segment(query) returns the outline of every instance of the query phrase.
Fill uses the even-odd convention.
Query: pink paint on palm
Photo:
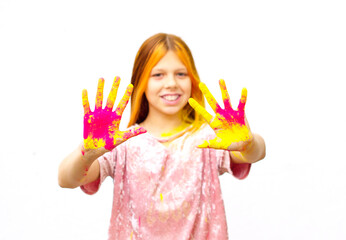
[[[219,114],[224,118],[232,125],[238,125],[242,126],[245,125],[245,114],[244,110],[246,102],[247,94],[247,90],[244,88],[242,91],[241,98],[239,102],[237,110],[234,110],[231,105],[230,98],[224,80],[220,80],[219,84],[221,89],[224,106],[226,108],[222,109],[216,102],[215,111],[215,112]]]
[[[245,125],[245,116],[243,104],[240,99],[239,107],[240,105],[240,109],[238,106],[238,110],[235,110],[231,108],[227,108],[223,109],[219,106],[216,108],[216,112],[225,119],[232,125],[241,125],[241,126]]]
[[[104,82],[103,78],[99,79],[95,108],[93,112],[90,109],[88,99],[87,91],[83,90],[84,121],[84,145],[85,149],[94,149],[102,147],[108,150],[112,150],[117,145],[136,135],[147,132],[142,127],[124,131],[119,130],[120,121],[124,110],[128,102],[132,92],[133,87],[130,83],[124,95],[115,111],[112,111],[117,92],[120,82],[120,78],[116,77],[107,101],[106,107],[102,108]]]
[[[89,136],[93,139],[101,139],[104,141],[104,145],[105,149],[110,150],[114,148],[114,138],[116,135],[115,127],[122,117],[113,112],[105,109],[96,108],[94,112],[90,112],[89,114],[85,114],[84,119],[84,139],[88,139]],[[98,143],[101,145],[103,143]]]
[[[224,105],[224,109],[219,105],[204,83],[200,83],[199,86],[201,90],[205,96],[209,104],[214,111],[217,116],[214,117],[210,114],[201,106],[193,99],[189,99],[189,102],[192,107],[203,116],[204,119],[209,123],[211,127],[215,132],[217,136],[215,139],[208,141],[203,141],[205,142],[198,147],[208,147],[220,149],[225,149],[229,150],[232,143],[243,141],[246,141],[250,139],[250,131],[246,123],[244,110],[246,102],[247,96],[247,90],[243,88],[241,98],[238,105],[238,109],[234,110],[231,105],[230,99],[224,80],[220,80],[219,84],[221,89]]]

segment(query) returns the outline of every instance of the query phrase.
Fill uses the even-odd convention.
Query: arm
[[[100,168],[99,163],[96,159],[102,155],[106,152],[104,148],[96,150],[83,150],[83,144],[81,144],[62,161],[59,167],[58,175],[58,179],[60,187],[65,188],[75,188],[80,186],[94,181],[98,179],[100,175]]]
[[[102,109],[104,79],[99,79],[96,101],[95,111],[90,110],[87,91],[83,90],[84,124],[84,142],[76,149],[64,159],[60,165],[58,174],[59,184],[61,187],[70,188],[74,188],[97,180],[100,176],[100,169],[99,162],[95,160],[107,152],[112,150],[118,145],[130,138],[146,132],[143,128],[138,127],[123,131],[119,130],[120,121],[124,110],[128,102],[133,89],[133,87],[130,83],[124,95],[115,111],[112,111],[117,92],[120,82],[120,77],[115,77],[112,88],[108,97],[106,107]]]
[[[220,106],[204,84],[200,83],[199,87],[205,96],[209,104],[216,114],[214,117],[210,114],[192,98],[188,99],[190,104],[209,124],[216,134],[215,138],[205,142],[198,147],[208,147],[218,149],[222,149],[230,151],[230,157],[234,163],[254,163],[264,158],[265,154],[265,143],[263,139],[260,135],[252,133],[246,118],[244,110],[247,97],[247,91],[244,87],[237,109],[233,109],[231,105],[230,99],[224,80],[220,80],[219,82],[224,104],[224,109],[220,107]]]

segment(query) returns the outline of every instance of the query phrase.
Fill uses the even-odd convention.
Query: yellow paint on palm
[[[94,117],[93,115],[89,115],[88,123],[91,123],[93,121]]]
[[[220,131],[220,133],[218,134],[220,138],[224,139],[227,142],[234,142],[245,141],[249,139],[249,129],[247,126],[243,125],[236,124],[231,126],[230,125],[229,131]]]
[[[126,131],[120,131],[119,127],[122,114],[130,98],[133,88],[132,84],[129,84],[126,91],[115,112],[112,111],[117,92],[120,82],[120,77],[115,77],[107,102],[106,106],[103,110],[102,105],[103,97],[104,79],[100,78],[98,83],[96,99],[95,110],[92,112],[89,105],[87,91],[83,90],[82,96],[84,111],[84,130],[83,135],[85,149],[95,149],[100,147],[104,147],[108,150],[111,150],[119,144],[136,135],[146,132],[144,129],[140,128],[131,129]]]
[[[114,145],[118,145],[120,143],[125,139],[124,136],[125,135],[124,132],[120,131],[116,132],[115,132],[110,136],[112,136]]]
[[[219,130],[217,133],[217,137],[214,139],[207,141],[206,141],[197,147],[199,147],[203,148],[207,147],[211,147],[219,149],[228,149],[231,144],[235,142],[245,141],[249,139],[249,130],[246,126],[234,125],[228,130],[230,131],[225,131]]]
[[[247,95],[247,91],[245,87],[242,91],[242,95],[237,110],[232,109],[230,99],[224,80],[220,80],[219,82],[223,100],[224,104],[224,109],[221,108],[207,88],[205,84],[201,83],[199,86],[205,97],[207,101],[215,113],[216,115],[214,118],[202,107],[193,99],[189,99],[190,105],[209,123],[211,127],[216,133],[216,138],[205,142],[198,147],[208,147],[220,149],[228,149],[231,144],[235,142],[245,141],[249,139],[251,134],[249,129],[245,122],[245,117],[244,108],[246,103]]]
[[[104,147],[106,145],[106,141],[105,143],[104,139],[100,138],[93,138],[90,136],[89,136],[85,139],[84,140],[84,148],[87,149],[96,149],[102,147]]]

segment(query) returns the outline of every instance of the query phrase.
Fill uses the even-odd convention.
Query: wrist
[[[109,151],[107,150],[103,147],[91,149],[92,148],[86,148],[83,142],[80,146],[80,150],[81,158],[87,162],[91,162],[91,163],[97,159],[97,158],[101,156],[107,152]]]
[[[251,135],[253,134],[249,135],[251,136],[248,142],[248,143],[241,152],[243,154],[248,154],[252,153],[256,145],[256,139],[255,135]]]
[[[242,156],[252,163],[256,162],[264,158],[265,156],[265,144],[263,139],[260,135],[254,134],[253,137],[252,141],[249,144],[244,150],[245,151],[241,151]]]

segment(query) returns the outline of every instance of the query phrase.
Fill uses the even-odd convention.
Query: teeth
[[[162,97],[165,98],[163,99],[170,101],[174,101],[178,99],[179,95],[167,95]]]

